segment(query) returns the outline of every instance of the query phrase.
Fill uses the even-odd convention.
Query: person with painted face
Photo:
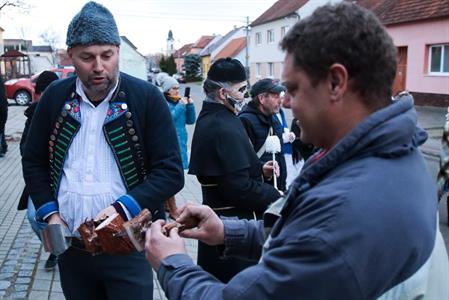
[[[236,114],[239,106],[243,103],[246,90],[246,73],[244,67],[237,59],[224,58],[216,61],[211,67],[203,86],[206,97],[199,115],[193,137],[191,153],[189,173],[197,176],[202,187],[203,203],[209,205],[221,216],[235,216],[248,219],[260,219],[265,209],[274,201],[280,197],[280,193],[271,185],[264,182],[263,178],[270,178],[273,174],[273,162],[269,161],[263,165],[258,158],[243,126]],[[198,264],[223,282],[227,282],[240,271],[256,263],[256,261],[245,260],[233,258],[221,259],[218,254],[216,247],[212,247],[200,242],[198,252]]]

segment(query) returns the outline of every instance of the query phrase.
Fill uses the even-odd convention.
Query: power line
[[[138,17],[142,18],[163,19],[173,19],[177,20],[181,19],[183,20],[204,21],[208,21],[225,22],[223,21],[236,22],[245,23],[245,17],[242,16],[241,18],[234,16],[217,16],[191,15],[177,15],[169,13],[156,13],[152,12],[151,14],[119,13],[115,15],[121,16]]]

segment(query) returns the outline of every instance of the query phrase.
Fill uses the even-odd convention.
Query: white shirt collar
[[[82,101],[86,102],[88,104],[92,107],[95,108],[96,106],[92,104],[92,103],[87,96],[84,91],[83,84],[81,81],[79,77],[77,77],[76,80],[76,93],[80,96]],[[113,94],[117,87],[119,82],[119,80],[118,79],[113,89],[111,89],[106,97],[101,103],[107,102],[111,99]]]

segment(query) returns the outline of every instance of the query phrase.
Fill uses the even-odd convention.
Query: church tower
[[[169,30],[167,39],[167,43],[166,56],[169,56],[174,53],[174,41],[173,34],[171,30]]]

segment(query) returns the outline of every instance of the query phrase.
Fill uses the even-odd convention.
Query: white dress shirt
[[[77,77],[76,86],[76,91],[80,98],[81,127],[70,145],[64,165],[58,196],[59,210],[61,218],[67,223],[71,233],[77,233],[78,226],[85,221],[92,219],[103,209],[110,205],[121,196],[126,194],[126,188],[123,182],[112,151],[103,133],[103,126],[111,97],[117,86],[112,89],[104,100],[96,108],[85,94],[81,81]]]

